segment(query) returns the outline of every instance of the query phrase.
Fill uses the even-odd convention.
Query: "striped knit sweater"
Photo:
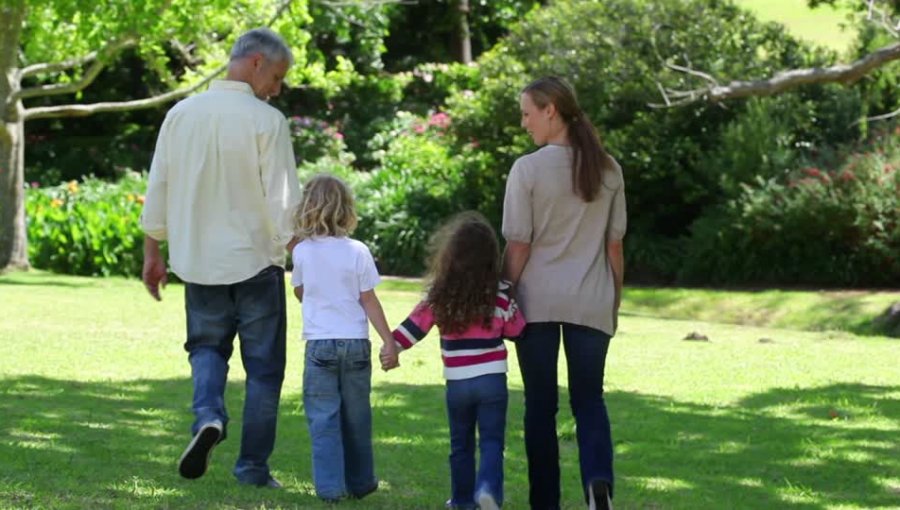
[[[525,326],[525,320],[516,303],[508,294],[509,283],[501,280],[497,295],[494,315],[487,328],[480,320],[459,333],[447,334],[440,332],[441,349],[444,366],[444,377],[449,380],[467,379],[487,374],[507,372],[507,351],[502,338],[516,338],[521,334]],[[399,348],[404,350],[410,348],[425,337],[435,324],[434,315],[428,304],[423,301],[417,305],[408,318],[392,333]]]

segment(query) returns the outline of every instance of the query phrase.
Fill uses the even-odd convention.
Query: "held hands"
[[[379,356],[381,363],[382,370],[387,371],[396,368],[400,366],[398,348],[392,338],[390,341],[384,343],[380,351]]]

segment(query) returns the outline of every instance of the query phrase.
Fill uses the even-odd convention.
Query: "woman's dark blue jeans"
[[[184,348],[189,352],[194,387],[193,410],[196,417],[191,431],[195,434],[205,424],[217,419],[227,426],[228,420],[224,397],[227,374],[235,336],[239,335],[241,356],[246,375],[246,386],[240,454],[233,472],[240,482],[264,486],[271,476],[267,462],[273,450],[276,436],[276,422],[285,367],[286,341],[286,302],[284,286],[284,269],[272,265],[247,280],[229,285],[202,285],[189,283],[185,284],[185,301],[187,321],[187,341]]]
[[[560,505],[560,481],[559,452],[556,424],[558,405],[557,366],[561,331],[567,361],[570,404],[575,418],[582,486],[586,496],[586,486],[593,480],[603,480],[613,485],[613,454],[610,425],[603,393],[604,370],[610,339],[606,333],[589,327],[566,323],[528,323],[521,339],[516,342],[516,351],[525,389],[525,412],[524,427],[530,489],[529,498],[532,509],[558,509]]]

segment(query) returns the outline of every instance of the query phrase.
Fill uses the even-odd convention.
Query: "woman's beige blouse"
[[[616,163],[613,171],[605,171],[600,192],[592,202],[585,202],[574,193],[571,172],[572,148],[556,145],[549,145],[518,159],[514,164],[507,180],[502,227],[502,234],[506,240],[531,244],[531,254],[518,283],[517,295],[527,322],[565,322],[592,327],[610,335],[614,335],[613,312],[615,293],[613,275],[606,254],[606,242],[622,240],[626,231],[626,201],[621,167]]]

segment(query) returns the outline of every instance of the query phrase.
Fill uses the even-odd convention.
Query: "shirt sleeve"
[[[501,334],[502,337],[510,339],[516,339],[521,336],[526,324],[525,319],[514,298],[508,295],[511,288],[510,283],[504,280],[500,282],[500,288],[497,299],[497,305],[500,309],[503,324]]]
[[[620,184],[613,195],[606,235],[608,241],[618,241],[624,238],[627,228],[627,217],[624,178],[619,179]],[[617,169],[619,173],[621,177],[621,169]]]
[[[365,292],[374,289],[380,282],[380,277],[373,257],[367,247],[361,243],[361,249],[357,261],[357,273],[360,292]]]
[[[264,137],[261,145],[260,164],[260,174],[265,196],[268,215],[274,230],[274,236],[273,241],[280,244],[287,244],[293,236],[293,212],[300,200],[300,190],[289,127],[285,118],[280,115],[275,130]]]
[[[431,308],[423,301],[418,304],[413,311],[393,332],[393,337],[398,347],[403,350],[409,349],[425,337],[434,325],[434,317]]]
[[[291,278],[291,285],[294,287],[298,287],[303,285],[303,269],[300,243],[292,250],[292,258],[293,266]]]
[[[147,236],[157,240],[167,240],[167,194],[168,166],[166,154],[167,148],[166,139],[169,128],[169,117],[167,117],[160,129],[150,169],[146,194],[141,215],[141,228]]]
[[[508,241],[531,243],[533,226],[531,186],[526,181],[520,158],[513,166],[508,176],[504,201],[502,224],[502,235]]]

